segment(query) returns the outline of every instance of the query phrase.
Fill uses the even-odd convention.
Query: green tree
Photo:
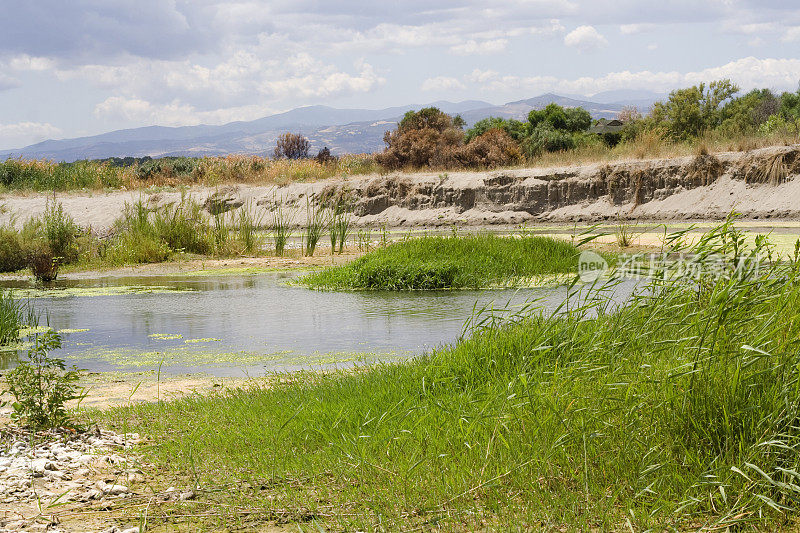
[[[738,92],[739,88],[728,79],[711,82],[707,87],[703,82],[697,86],[673,91],[666,102],[659,102],[654,105],[652,116],[656,124],[664,127],[668,135],[676,140],[686,140],[700,135],[704,132],[716,128],[721,122],[721,104]]]
[[[721,121],[720,128],[727,134],[745,133],[754,131],[772,115],[779,111],[781,102],[769,89],[755,89],[742,96],[729,100],[721,109]]]
[[[526,124],[518,120],[510,119],[506,119],[499,117],[489,117],[476,122],[471,128],[466,131],[465,140],[468,143],[483,134],[492,129],[498,129],[504,131],[513,139],[518,142],[523,142],[528,133]]]

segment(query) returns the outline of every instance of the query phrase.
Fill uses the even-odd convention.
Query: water
[[[52,290],[29,292],[34,307],[48,312],[50,326],[63,332],[64,344],[58,355],[89,371],[125,371],[160,370],[167,373],[202,372],[229,376],[256,375],[275,370],[282,371],[330,366],[349,366],[360,362],[389,361],[417,355],[443,344],[455,342],[475,308],[489,306],[514,308],[538,298],[544,308],[559,305],[566,293],[566,288],[473,291],[393,292],[320,292],[289,284],[298,273],[278,273],[209,277],[139,277],[59,282]],[[17,357],[8,355],[0,364],[11,367]],[[24,284],[17,284],[17,296],[25,294]]]

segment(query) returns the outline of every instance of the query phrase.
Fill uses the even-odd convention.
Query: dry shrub
[[[766,155],[754,154],[747,158],[741,163],[736,171],[737,176],[744,179],[745,183],[754,184],[767,184],[775,186],[785,182],[790,175],[800,173],[800,152],[795,149]]]
[[[274,154],[274,159],[307,159],[309,156],[310,143],[307,138],[300,134],[288,133],[284,133],[277,138]]]
[[[523,154],[518,143],[504,130],[493,128],[480,135],[468,144],[460,147],[454,151],[453,157],[459,166],[473,168],[493,168],[501,166],[509,166],[518,164],[523,161]]]
[[[55,280],[57,276],[59,268],[59,264],[52,251],[48,246],[44,245],[36,247],[30,252],[28,260],[30,269],[36,280],[44,282],[49,282]]]
[[[418,168],[437,168],[446,167],[453,149],[461,145],[463,133],[453,128],[441,131],[428,127],[420,129],[395,130],[391,132],[387,132],[384,137],[387,147],[383,152],[377,155],[377,160],[379,164],[391,170],[399,170],[407,167]]]
[[[708,153],[707,147],[703,144],[698,150],[698,154],[689,165],[687,169],[687,179],[697,185],[708,185],[714,182],[722,173],[724,167],[720,160],[716,157]]]

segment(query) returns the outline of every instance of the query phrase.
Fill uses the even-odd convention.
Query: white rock
[[[55,468],[52,462],[45,458],[40,459],[36,459],[31,462],[31,469],[34,473],[43,474],[47,470],[54,470]]]

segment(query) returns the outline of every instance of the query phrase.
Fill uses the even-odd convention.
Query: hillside
[[[383,133],[393,128],[406,111],[427,106],[435,106],[450,114],[460,114],[470,125],[483,118],[491,116],[524,119],[530,110],[543,108],[551,102],[567,107],[584,107],[596,118],[613,118],[628,103],[621,101],[604,103],[553,94],[544,94],[534,98],[497,105],[473,100],[456,103],[441,101],[420,105],[407,105],[376,110],[360,109],[341,109],[325,106],[308,106],[251,121],[235,122],[217,126],[205,125],[178,127],[152,126],[114,131],[94,136],[59,140],[48,140],[19,149],[0,151],[0,160],[16,157],[70,161],[81,159],[97,159],[109,157],[146,156],[156,157],[174,155],[206,156],[239,153],[269,155],[278,136],[287,131],[301,132],[310,139],[313,152],[327,145],[334,154],[353,153],[369,153],[384,149]],[[641,102],[641,99],[632,98],[630,102]]]

